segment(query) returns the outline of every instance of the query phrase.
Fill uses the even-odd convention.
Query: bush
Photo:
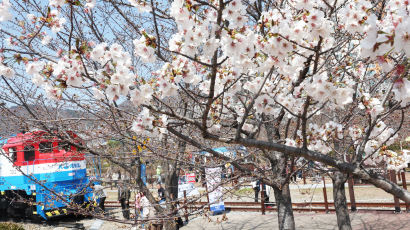
[[[234,194],[240,196],[249,195],[254,193],[254,192],[253,188],[242,188],[236,191],[235,192]]]
[[[4,222],[0,222],[0,230],[24,230],[24,227],[21,225],[14,223]]]
[[[402,142],[402,144],[401,146],[399,142],[395,142],[395,143],[391,145],[386,149],[394,151],[400,151],[402,146],[403,149],[409,149],[410,147],[410,143],[408,142]]]

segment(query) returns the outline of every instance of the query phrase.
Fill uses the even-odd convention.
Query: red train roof
[[[13,137],[10,137],[7,141],[7,142],[3,147],[3,149],[7,149],[12,147],[19,146],[25,144],[35,143],[49,141],[62,141],[57,137],[57,133],[54,135],[44,131],[31,131],[33,132],[20,133]],[[82,141],[74,132],[70,131],[66,131],[66,135],[67,134],[73,139],[70,141],[77,143],[81,143]]]

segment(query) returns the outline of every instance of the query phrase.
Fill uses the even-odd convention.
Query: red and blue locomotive
[[[11,138],[0,140],[1,153],[0,156],[0,215],[26,218],[35,217],[40,217],[44,219],[49,219],[53,217],[65,215],[80,206],[80,209],[95,203],[93,200],[93,193],[89,187],[90,179],[87,175],[85,155],[75,147],[60,139],[55,135],[42,131],[32,131],[34,132],[21,133]],[[80,142],[79,137],[72,132],[66,132],[63,134],[69,136],[73,143]]]

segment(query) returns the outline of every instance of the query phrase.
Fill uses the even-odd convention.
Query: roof
[[[245,154],[248,154],[246,147],[242,146],[238,146],[240,147],[223,147],[213,148],[211,149],[226,156],[231,157],[236,157],[236,154],[238,150],[240,151],[244,151]],[[208,156],[212,155],[209,152],[205,151],[200,151],[202,152],[197,152],[197,154]]]
[[[11,135],[11,136],[7,138],[5,137],[1,137],[0,135],[0,146],[2,146],[6,144],[7,144],[8,140],[11,138],[16,137],[16,135]]]
[[[0,137],[0,146],[1,146],[7,143],[8,139],[6,138]]]

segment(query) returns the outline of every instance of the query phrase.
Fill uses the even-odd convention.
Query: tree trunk
[[[338,171],[333,174],[332,182],[333,184],[333,194],[336,213],[339,230],[351,230],[351,224],[347,205],[345,191],[345,183],[347,179],[347,175],[341,172]]]
[[[295,228],[294,216],[293,213],[291,197],[289,187],[289,183],[287,183],[281,188],[283,189],[280,189],[276,187],[273,188],[275,197],[275,199],[278,211],[278,217],[279,229],[282,230],[294,230]]]
[[[165,191],[167,199],[167,205],[166,203],[167,208],[163,210],[165,216],[170,216],[174,218],[178,215],[177,211],[177,207],[174,201],[178,200],[178,187],[179,171],[180,169],[178,165],[178,161],[171,161],[166,164],[167,177],[166,175],[165,180],[165,185],[166,191]],[[163,229],[168,230],[174,230],[179,229],[177,222],[172,219],[163,222]],[[177,158],[179,158],[179,153],[183,153],[186,148],[186,143],[182,141],[178,141],[178,154]]]

